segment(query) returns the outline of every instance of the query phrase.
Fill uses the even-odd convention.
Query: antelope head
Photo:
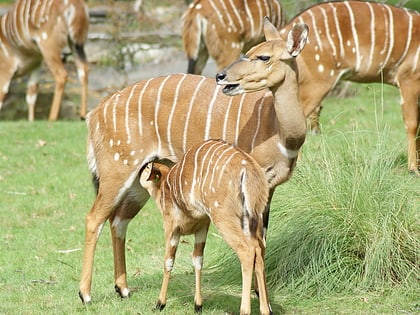
[[[151,162],[144,167],[140,174],[140,183],[149,193],[158,202],[160,198],[160,195],[162,179],[166,176],[169,171],[169,167],[163,164]]]
[[[239,94],[261,90],[265,88],[273,89],[281,85],[287,75],[291,70],[296,72],[295,59],[305,46],[308,35],[308,26],[305,24],[297,24],[288,32],[286,41],[282,38],[279,32],[266,17],[264,23],[264,34],[267,41],[260,44],[252,48],[241,58],[220,72],[216,74],[216,78],[217,84],[226,85],[223,90],[224,93],[231,96]]]

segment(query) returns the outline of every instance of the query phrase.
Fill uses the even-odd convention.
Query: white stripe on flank
[[[258,26],[259,27],[254,26],[256,30],[256,32],[258,32],[262,31],[262,26],[261,24],[263,20],[264,22],[264,18],[261,6],[261,2],[259,1],[257,1],[258,13],[258,17],[257,17],[253,15],[252,17],[254,21],[261,21]],[[270,20],[273,22],[271,18]],[[266,15],[268,15],[267,13]]]
[[[195,187],[197,183],[197,167],[199,164],[198,158],[200,150],[203,148],[204,144],[202,144],[196,151],[194,157],[194,169],[191,186],[190,193],[190,200],[193,201],[195,200]],[[179,176],[181,179],[182,175],[182,172],[180,172]],[[208,154],[209,150],[208,152],[205,154]],[[201,161],[202,162],[204,159],[201,160]],[[182,169],[183,171],[183,166]]]
[[[408,22],[408,32],[407,36],[405,49],[399,60],[396,62],[395,67],[399,67],[400,63],[404,60],[407,54],[412,41],[412,36],[413,22],[413,18],[411,14],[406,10],[408,9],[404,9],[406,13],[408,16],[409,21]]]
[[[232,152],[229,157],[224,161],[223,161],[221,170],[218,172],[219,176],[217,182],[218,188],[220,185],[221,181],[224,177],[224,175],[226,167],[228,167],[231,161],[236,154],[238,154],[238,151],[234,150],[232,155]],[[213,172],[213,176],[211,181],[213,184],[213,179],[215,172]],[[226,151],[224,153],[228,151],[226,149]],[[228,149],[231,150],[231,148]],[[216,162],[219,163],[219,162],[220,161]],[[226,181],[226,178],[225,179]]]
[[[154,117],[154,121],[155,129],[158,145],[157,149],[158,151],[158,155],[160,156],[162,145],[161,136],[159,132],[159,126],[158,122],[159,110],[161,103],[161,97],[163,89],[166,83],[173,76],[168,75],[163,81],[160,86],[157,93],[157,98],[155,108]]]
[[[205,132],[205,140],[209,139],[210,135],[210,130],[212,122],[213,115],[212,112],[213,108],[219,93],[220,88],[221,90],[221,85],[217,85],[215,90],[213,92],[213,96],[208,107],[206,123]]]
[[[356,54],[356,60],[355,71],[357,72],[360,70],[361,60],[359,44],[358,34],[356,29],[354,12],[353,11],[349,3],[348,2],[344,2],[348,10],[350,18],[352,34],[353,34],[354,43],[354,47]]]
[[[229,0],[230,5],[236,17],[240,27],[239,32],[243,32],[244,30],[244,25],[242,19],[242,15],[241,17],[239,13],[237,9],[236,11],[236,6],[233,2],[233,0]]]
[[[368,62],[366,72],[369,72],[373,62],[374,53],[376,44],[376,40],[375,23],[375,18],[376,16],[373,10],[371,3],[367,2],[365,3],[368,5],[371,19],[370,20],[370,35],[371,37],[370,50]]]
[[[130,111],[130,106],[131,100],[134,94],[137,85],[133,85],[135,86],[132,86],[129,96],[125,105],[125,125],[127,137],[127,144],[130,144],[131,142],[131,135],[129,125],[130,118],[130,114],[129,109]]]
[[[266,98],[269,94],[270,93],[266,93],[262,99],[261,97],[261,100],[258,106],[258,110],[257,125],[255,131],[254,136],[252,140],[251,147],[251,152],[253,152],[255,145],[256,139],[260,131],[261,121],[261,115],[264,104],[265,97]]]
[[[139,132],[140,136],[143,136],[143,121],[142,108],[143,96],[144,94],[147,90],[148,86],[153,79],[152,77],[151,79],[147,80],[142,89],[139,95],[138,104],[138,116]]]
[[[321,39],[319,35],[319,32],[317,26],[317,22],[314,14],[312,10],[308,10],[308,14],[310,15],[312,21],[312,25],[313,33],[315,34],[316,42],[316,46],[321,52],[323,51],[323,47]]]
[[[171,132],[172,122],[174,115],[178,102],[180,88],[182,84],[186,77],[186,74],[184,74],[181,79],[178,83],[175,90],[175,93],[170,113],[168,118],[167,129],[167,135],[168,143],[170,154],[171,156],[175,156],[175,152],[173,146],[171,138]],[[178,132],[178,130],[175,131]]]
[[[253,17],[252,13],[249,8],[248,3],[249,2],[245,1],[245,9],[247,18],[250,24],[249,29],[250,27],[251,32],[251,36],[254,37],[255,35],[255,28],[254,24]]]
[[[210,171],[214,172],[214,169],[218,166],[214,163],[212,163],[214,157],[218,151],[218,148],[220,148],[220,146],[218,142],[213,142],[209,148],[207,144],[207,151],[201,160],[201,166],[198,179],[201,179],[201,183],[197,183],[199,184],[200,191],[207,191],[212,188],[211,187],[207,182],[207,178]],[[205,175],[204,172],[204,167],[207,165]],[[210,152],[212,154],[209,156]],[[201,146],[200,149],[201,151]],[[198,150],[197,153],[198,155]]]
[[[209,0],[209,2],[210,4],[217,16],[221,26],[224,28],[226,28],[226,27],[223,20],[223,15],[221,14],[219,9],[215,3],[211,0]]]
[[[390,42],[388,50],[387,55],[384,61],[382,69],[383,68],[385,68],[391,56],[394,45],[394,26],[393,15],[391,10],[389,6],[385,6],[389,14],[389,36]]]
[[[227,140],[227,126],[230,121],[229,116],[229,115],[232,105],[234,98],[230,96],[229,101],[225,114],[223,127],[222,134],[222,140]]]
[[[224,1],[219,2],[221,3],[223,12],[225,12],[225,16],[226,16],[228,20],[228,24],[227,29],[230,29],[232,27],[234,32],[238,31],[237,30],[234,22],[233,21],[228,9],[227,9],[226,5]]]
[[[216,171],[219,166],[220,162],[224,168],[230,161],[234,154],[228,154],[231,150],[231,146],[227,144],[221,144],[217,143],[217,148],[215,149],[211,159],[211,161],[213,160],[213,156],[217,154],[217,158],[215,162],[213,163],[207,163],[207,168],[206,177],[205,175],[206,180],[205,183],[207,183],[207,177],[210,171],[210,164],[212,164],[211,167],[211,178],[209,183],[203,189],[207,189],[211,187],[214,187],[213,183],[215,174],[218,173],[219,175],[219,179],[223,174],[223,170],[222,172],[218,171]],[[221,153],[220,152],[219,154],[220,150],[224,150]],[[228,155],[228,159],[226,159],[226,155]]]
[[[118,103],[120,97],[120,93],[117,93],[114,100],[112,109],[113,121],[113,125],[114,133],[118,132],[117,131],[117,115],[116,115]]]
[[[240,130],[241,117],[243,104],[244,104],[244,100],[246,96],[246,93],[243,93],[241,97],[237,114],[236,123],[235,136],[235,140],[234,144],[237,145],[238,143],[239,136]]]
[[[206,78],[207,77],[202,76],[200,81],[197,85],[195,89],[192,97],[190,101],[188,109],[184,127],[183,138],[183,152],[186,152],[187,150],[187,136],[190,118],[192,110],[193,107],[198,93],[201,88],[201,85],[205,82]]]
[[[337,14],[337,10],[335,4],[334,6],[332,2],[328,3],[332,8],[333,12],[334,21],[336,28],[336,33],[338,37],[340,46],[340,57],[342,57],[342,59],[345,55],[345,52],[343,38],[340,26],[340,23]]]
[[[328,17],[324,8],[321,8],[321,11],[324,18],[324,25],[327,38],[330,45],[332,49],[332,54],[335,58],[337,55],[337,53],[335,45],[331,36],[331,32],[329,26],[329,21]]]

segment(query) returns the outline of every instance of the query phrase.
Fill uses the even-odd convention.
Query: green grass
[[[419,180],[406,172],[406,140],[396,89],[379,85],[353,85],[350,93],[360,95],[341,100],[331,97],[325,101],[321,119],[323,134],[308,137],[302,157],[291,180],[277,189],[272,205],[267,250],[267,276],[270,286],[269,292],[275,314],[418,314],[420,310],[419,269]],[[92,293],[93,305],[83,306],[77,295],[84,239],[84,217],[95,199],[85,159],[86,128],[84,122],[74,121],[47,122],[1,121],[0,130],[0,314],[151,314],[160,287],[163,250],[163,235],[160,215],[151,201],[130,224],[128,231],[127,252],[128,282],[134,293],[128,301],[119,299],[113,289],[113,266],[109,227],[105,228],[99,241],[95,258]],[[237,314],[240,302],[240,266],[213,228],[208,239],[203,276],[204,314]],[[193,241],[189,236],[180,246],[169,290],[167,307],[162,314],[193,314],[193,289],[194,277],[190,259]],[[258,314],[258,301],[253,298],[253,313]]]

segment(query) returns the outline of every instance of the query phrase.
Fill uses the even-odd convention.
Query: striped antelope
[[[272,23],[279,29],[284,23],[284,14],[281,6],[279,2],[275,0],[231,0],[227,1],[221,0],[195,0],[184,13],[182,20],[182,34],[184,49],[186,51],[188,60],[188,73],[201,74],[210,55],[214,59],[219,70],[221,70],[232,62],[239,58],[241,53],[245,52],[255,45],[264,41],[263,26],[263,20],[265,16],[269,17]]]
[[[2,70],[0,74],[0,108],[9,89],[9,84],[14,77],[30,74],[26,96],[28,107],[28,117],[29,121],[34,121],[34,109],[37,97],[38,83],[40,76],[40,67],[43,59],[52,74],[56,84],[52,103],[49,115],[49,120],[56,120],[58,116],[60,107],[67,78],[67,74],[62,59],[62,50],[68,43],[75,54],[78,74],[82,87],[82,94],[80,115],[84,117],[86,113],[88,74],[88,68],[83,45],[87,36],[89,22],[87,8],[82,0],[17,0],[12,9],[0,18],[0,66]]]
[[[259,73],[250,73],[251,76],[259,75],[261,85],[257,88],[243,88],[241,92],[250,92],[268,87],[274,92],[276,99],[274,106],[272,94],[268,90],[231,97],[224,95],[222,87],[216,85],[214,79],[195,75],[181,74],[155,78],[139,82],[109,96],[87,115],[88,132],[87,147],[88,163],[98,190],[95,202],[86,217],[86,236],[80,286],[80,296],[83,302],[90,302],[93,260],[98,237],[106,220],[110,221],[114,258],[114,273],[116,290],[123,297],[128,297],[130,292],[127,286],[125,256],[125,238],[128,224],[148,200],[149,195],[136,179],[143,165],[155,160],[177,162],[188,148],[207,139],[222,139],[239,147],[254,158],[264,170],[270,189],[270,199],[276,186],[288,180],[294,168],[299,149],[305,140],[306,132],[305,118],[298,99],[297,72],[294,59],[303,47],[308,32],[301,24],[292,28],[286,41],[278,39],[279,33],[271,23],[266,21],[264,29],[267,40],[256,52],[264,52],[264,56],[248,55],[258,67]],[[269,205],[264,214],[264,227],[268,225]],[[269,68],[262,67],[269,56],[273,56]]]
[[[355,1],[323,3],[313,6],[297,16],[282,30],[285,35],[295,22],[308,24],[311,30],[307,46],[303,52],[297,59],[299,68],[300,96],[305,115],[309,115],[320,108],[320,103],[340,79],[358,82],[381,82],[393,85],[398,87],[401,95],[401,107],[407,133],[408,145],[408,167],[411,172],[417,172],[420,166],[419,109],[420,81],[420,15],[416,12],[379,3]]]
[[[200,312],[202,308],[201,283],[201,272],[203,264],[203,254],[209,226],[212,221],[227,244],[236,252],[242,267],[242,297],[240,314],[251,314],[251,298],[250,294],[254,267],[259,290],[260,314],[272,314],[268,299],[264,265],[265,243],[263,235],[263,214],[268,197],[269,191],[264,172],[253,158],[242,150],[222,141],[208,140],[189,149],[177,164],[170,169],[165,165],[152,162],[147,165],[140,175],[140,183],[155,200],[163,216],[165,239],[166,244],[163,281],[156,308],[162,310],[166,304],[166,298],[170,276],[181,235],[195,234],[195,242],[192,257],[196,278],[195,295],[194,299],[196,312]]]

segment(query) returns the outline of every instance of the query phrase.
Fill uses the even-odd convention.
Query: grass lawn
[[[353,85],[350,90],[355,95],[343,100],[332,97],[326,99],[321,118],[323,135],[309,136],[292,180],[277,189],[272,205],[267,254],[267,271],[274,314],[420,314],[419,265],[419,237],[420,181],[406,172],[406,138],[400,111],[398,91],[394,88],[378,85]],[[151,314],[160,286],[163,262],[163,235],[160,215],[151,201],[130,225],[128,230],[127,253],[128,280],[133,293],[129,300],[122,300],[114,293],[112,253],[109,228],[104,229],[96,251],[92,289],[93,305],[83,306],[77,295],[84,239],[84,218],[93,203],[94,195],[85,157],[86,124],[79,121],[61,121],[54,123],[39,120],[31,124],[25,121],[0,121],[0,314]],[[204,314],[238,314],[240,302],[240,266],[213,228],[208,239],[203,276]],[[169,290],[167,307],[161,314],[193,314],[194,276],[190,258],[193,242],[188,236],[180,246]],[[253,313],[258,314],[258,300],[253,298]],[[336,246],[331,250],[327,239],[334,239]],[[347,258],[340,262],[337,257]]]

